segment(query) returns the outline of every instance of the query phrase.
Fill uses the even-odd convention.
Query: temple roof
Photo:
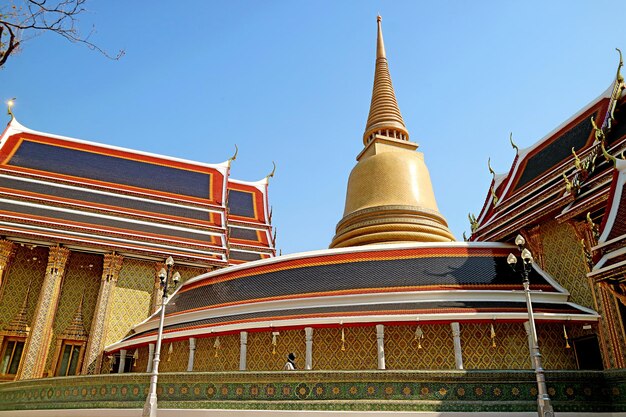
[[[507,244],[463,243],[377,245],[303,253],[254,262],[202,275],[186,282],[172,297],[166,307],[164,340],[192,335],[197,336],[244,330],[278,329],[284,327],[325,326],[343,324],[402,322],[506,320],[511,321],[527,320],[527,315],[520,275],[511,270],[506,261],[507,255],[518,248]],[[593,311],[569,302],[567,291],[534,264],[529,276],[538,320],[557,320],[596,321],[598,316]],[[128,338],[108,347],[108,351],[135,346],[153,341],[158,325],[158,313],[136,327]]]
[[[607,90],[551,132],[530,147],[518,150],[511,167],[505,174],[494,175],[480,213],[473,227],[471,241],[503,240],[515,235],[521,229],[538,223],[547,218],[555,218],[561,222],[597,210],[606,200],[611,179],[610,166],[604,157],[591,120],[606,133],[606,150],[611,154],[620,153],[626,137],[626,123],[613,120],[614,113],[620,113],[623,102],[621,93],[622,81],[615,80]]]
[[[43,244],[51,241],[77,248],[86,248],[160,258],[170,254],[180,262],[203,267],[222,266],[271,257],[275,253],[270,216],[268,212],[267,181],[245,182],[230,178],[230,161],[217,164],[201,163],[35,131],[24,127],[14,117],[0,137],[0,232],[11,239]]]

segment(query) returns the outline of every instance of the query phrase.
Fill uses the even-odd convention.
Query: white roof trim
[[[620,207],[620,204],[624,188],[624,184],[626,183],[626,160],[616,159],[616,164],[615,169],[619,172],[616,184],[616,187],[606,224],[602,233],[598,240],[598,246],[605,242],[609,235],[616,218],[617,213]]]

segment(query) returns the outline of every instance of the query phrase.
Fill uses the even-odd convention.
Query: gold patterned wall
[[[148,346],[144,346],[137,350],[137,360],[133,359],[133,365],[131,369],[132,372],[137,372],[141,373],[146,372],[148,362],[149,358],[149,350]],[[129,353],[134,355],[134,352]]]
[[[189,354],[189,341],[188,340],[182,340],[171,343],[163,343],[160,357],[159,372],[183,372],[187,370]]]
[[[225,335],[219,336],[219,349],[215,347],[216,338],[212,337],[196,339],[196,347],[193,371],[232,371],[240,369],[239,368],[240,337],[238,333],[233,335]]]
[[[185,282],[190,279],[205,273],[207,272],[206,268],[200,268],[188,266],[176,265],[172,268],[174,272],[179,272],[181,276],[181,280],[179,286]]]
[[[538,341],[543,360],[543,367],[546,369],[577,369],[575,353],[573,348],[566,349],[566,343],[564,338],[563,325],[555,323],[546,323],[537,325]],[[570,336],[572,336],[572,330],[570,329]],[[572,344],[570,339],[570,345]]]
[[[51,376],[54,372],[52,368],[56,347],[57,335],[63,332],[71,323],[78,309],[81,299],[83,299],[82,313],[85,330],[89,332],[91,328],[91,324],[100,286],[100,280],[102,275],[103,257],[100,255],[71,251],[63,280],[53,326],[53,332],[45,368]]]
[[[17,244],[15,256],[11,262],[3,284],[2,295],[0,301],[0,329],[10,322],[20,310],[25,299],[29,287],[30,285],[30,293],[28,301],[28,320],[31,325],[38,300],[40,291],[45,275],[48,256],[48,249],[44,247],[39,247],[33,248]]]
[[[341,351],[341,328],[315,329],[313,333],[313,369],[320,370],[354,370],[377,369],[377,355],[376,332],[375,326],[370,326],[366,327],[344,327],[345,342],[344,345],[346,351]],[[304,335],[302,339],[304,342]]]
[[[292,352],[296,354],[296,367],[299,369],[304,369],[305,350],[305,335],[304,330],[281,330],[276,338],[275,355],[272,343],[272,335],[270,331],[260,332],[249,332],[247,343],[247,370],[282,370],[287,360],[287,355]]]
[[[558,224],[555,220],[541,225],[543,251],[544,253],[545,270],[570,292],[570,301],[589,308],[595,308],[591,287],[586,276],[587,268],[584,254],[579,241],[576,236],[574,229],[567,223]]]
[[[454,369],[455,365],[452,333],[449,325],[420,325],[423,336],[419,345],[415,338],[417,325],[401,325],[399,326],[385,326],[385,361],[386,369]],[[376,349],[373,354],[376,360]]]
[[[460,324],[463,356],[464,369],[531,369],[531,365],[528,346],[528,340],[523,323],[505,323],[493,322],[495,334],[495,348],[491,338],[491,323],[476,323]]]
[[[120,340],[129,332],[132,326],[146,319],[150,312],[151,295],[154,288],[155,272],[154,262],[125,258],[123,262],[118,281],[111,297],[106,323],[106,329],[105,346]]]

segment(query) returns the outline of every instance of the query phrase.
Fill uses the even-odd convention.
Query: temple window
[[[83,349],[85,345],[84,341],[80,341],[64,340],[61,346],[60,354],[57,363],[55,374],[55,376],[61,376],[76,375],[78,374],[80,365],[82,361]]]
[[[4,339],[1,356],[2,360],[0,364],[0,379],[5,379],[9,376],[11,380],[17,373],[24,348],[25,338],[9,337]]]

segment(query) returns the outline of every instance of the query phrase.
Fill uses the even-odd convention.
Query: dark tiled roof
[[[252,193],[243,191],[228,189],[228,207],[229,213],[235,215],[250,218],[255,218],[254,202],[254,196]]]
[[[404,288],[429,287],[436,286],[440,288],[466,286],[472,287],[521,289],[521,276],[512,271],[506,261],[507,250],[497,255],[489,256],[439,256],[431,255],[405,259],[387,259],[347,262],[334,260],[329,256],[325,262],[318,259],[314,265],[284,267],[278,262],[271,272],[255,273],[253,268],[247,276],[231,279],[213,281],[209,279],[188,289],[183,288],[172,298],[172,302],[167,311],[171,313],[217,305],[278,297],[288,297],[314,293],[319,294],[338,292],[361,292],[371,290],[400,291]],[[531,285],[540,285],[544,291],[555,291],[534,268],[530,273]]]
[[[210,199],[211,174],[191,171],[108,155],[24,140],[7,163],[7,165],[33,169],[60,174],[120,184],[200,198]]]
[[[562,161],[572,156],[571,149],[574,148],[579,151],[586,145],[590,138],[592,127],[590,122],[591,116],[585,118],[572,128],[554,140],[538,152],[531,156],[527,161],[524,169],[515,187],[516,190],[521,188],[543,174]],[[594,116],[597,120],[597,111]]]

